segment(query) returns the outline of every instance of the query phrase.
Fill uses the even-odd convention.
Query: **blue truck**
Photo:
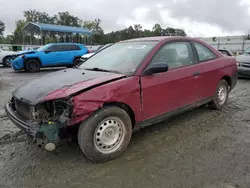
[[[33,50],[21,53],[22,54],[17,54],[15,58],[11,63],[12,64],[12,68],[17,71],[20,70],[24,70],[28,72],[36,72],[40,71],[40,68],[51,67],[62,67],[64,66],[69,67],[73,67],[77,65],[80,61],[81,56],[89,52],[87,48],[83,44],[73,43],[52,43],[41,47],[36,50]]]

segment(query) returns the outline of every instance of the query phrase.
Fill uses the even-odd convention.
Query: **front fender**
[[[135,116],[135,120],[136,122],[140,121],[142,117],[141,106],[140,86],[139,82],[139,78],[140,77],[136,76],[131,77],[105,84],[94,88],[79,94],[79,95],[72,97],[72,104],[73,108],[72,113],[72,117],[70,125],[74,125],[79,123],[84,120],[90,116],[96,111],[103,107],[104,104],[108,103],[112,103],[116,102],[125,104],[131,108]]]

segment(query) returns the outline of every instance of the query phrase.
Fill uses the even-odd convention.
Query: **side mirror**
[[[48,53],[52,51],[50,49],[46,49],[45,51],[44,49],[44,53]]]
[[[168,64],[164,62],[160,62],[158,63],[154,63],[148,66],[145,71],[144,70],[143,76],[156,74],[157,73],[167,72],[169,67],[168,68]]]

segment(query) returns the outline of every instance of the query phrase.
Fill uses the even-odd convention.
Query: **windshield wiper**
[[[83,68],[86,70],[95,71],[106,72],[119,73],[120,73],[120,72],[112,70],[108,70],[96,67],[92,68]]]

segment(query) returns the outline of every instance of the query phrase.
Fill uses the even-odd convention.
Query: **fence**
[[[244,36],[230,36],[228,37],[221,37],[205,38],[201,38],[201,39],[214,47],[214,48],[219,49],[226,49],[230,50],[234,53],[241,53],[247,49],[249,46],[250,48],[250,40],[248,40],[248,37]]]

